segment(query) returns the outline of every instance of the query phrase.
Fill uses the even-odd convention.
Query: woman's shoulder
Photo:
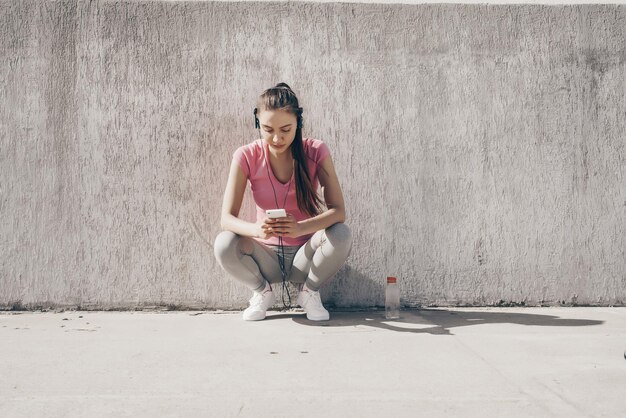
[[[249,156],[253,156],[262,153],[263,149],[262,148],[262,144],[260,138],[246,144],[240,145],[234,152],[235,155],[242,154]]]
[[[330,154],[330,150],[325,142],[317,138],[306,137],[305,139],[303,136],[303,146],[308,154],[314,156],[316,161],[320,161]]]
[[[309,137],[303,137],[302,140],[305,145],[305,146],[318,148],[325,142],[317,138]]]
[[[260,150],[262,148],[261,139],[256,139],[248,143],[242,145],[238,147],[238,149],[245,150],[254,150],[258,149]]]

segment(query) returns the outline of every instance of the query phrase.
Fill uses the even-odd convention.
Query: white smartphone
[[[286,217],[287,215],[285,209],[269,209],[271,210],[266,210],[266,215],[267,213],[268,218],[273,219],[277,218]]]

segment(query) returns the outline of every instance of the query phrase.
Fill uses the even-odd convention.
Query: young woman
[[[243,320],[262,320],[275,301],[272,284],[282,282],[286,291],[286,281],[300,284],[297,303],[304,309],[309,320],[329,320],[329,314],[322,304],[319,293],[320,287],[336,274],[346,260],[351,250],[351,231],[345,223],[345,212],[343,195],[327,145],[320,140],[302,137],[302,109],[295,94],[287,84],[281,83],[261,93],[254,110],[255,122],[260,138],[239,148],[234,152],[224,196],[221,214],[221,226],[223,230],[216,238],[214,248],[215,257],[226,272],[253,291],[249,306],[243,313]],[[249,180],[256,205],[256,224],[238,218],[246,186]],[[266,214],[267,209],[285,209],[286,216],[271,220]],[[322,187],[326,209],[322,209],[322,201],[317,194],[318,183]]]

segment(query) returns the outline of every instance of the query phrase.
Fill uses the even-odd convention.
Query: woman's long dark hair
[[[311,180],[305,158],[309,158],[305,153],[303,147],[301,127],[302,123],[302,110],[299,106],[298,100],[295,94],[286,83],[280,83],[275,86],[264,91],[259,98],[256,106],[258,110],[284,110],[293,114],[297,117],[298,123],[294,140],[291,145],[291,150],[294,163],[296,193],[298,208],[303,212],[315,217],[322,212],[322,201],[314,189]],[[322,166],[318,167],[323,170]]]

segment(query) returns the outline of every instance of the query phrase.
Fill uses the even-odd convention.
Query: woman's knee
[[[340,222],[334,224],[327,228],[325,232],[328,239],[335,247],[342,246],[349,248],[351,247],[352,239],[352,235],[351,230],[344,222]]]
[[[237,247],[240,237],[241,236],[231,231],[226,230],[220,232],[217,236],[214,243],[214,253],[216,258],[220,260],[224,258],[228,254],[233,252]]]

